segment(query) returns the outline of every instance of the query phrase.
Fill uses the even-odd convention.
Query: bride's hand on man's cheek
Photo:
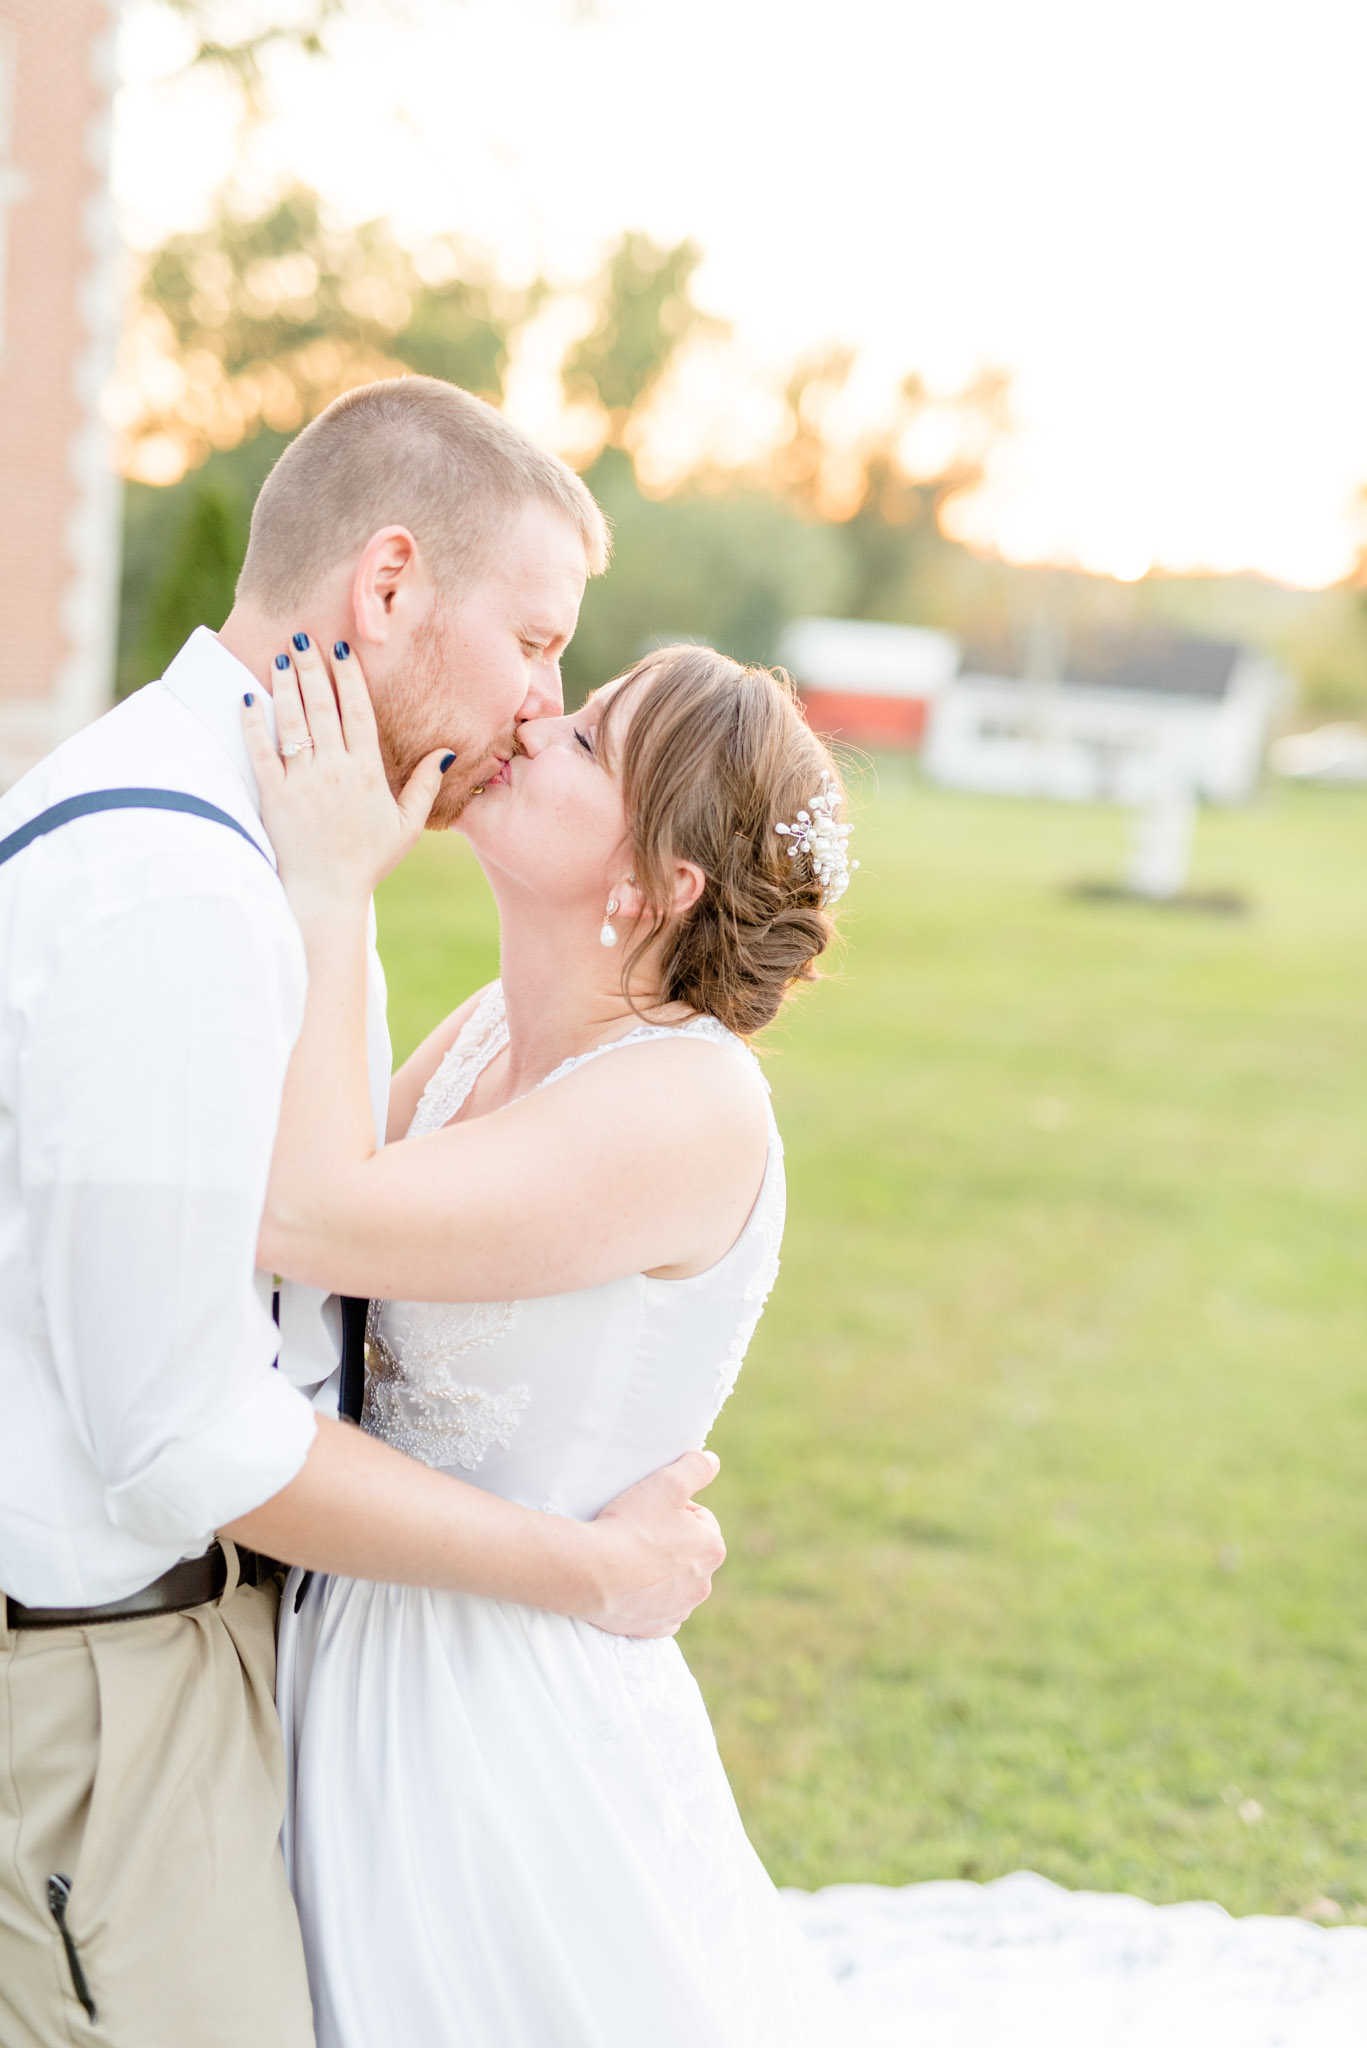
[[[287,887],[344,896],[370,892],[416,843],[454,755],[445,749],[434,751],[420,764],[396,799],[389,788],[373,708],[359,659],[344,640],[335,644],[331,664],[302,629],[276,658],[272,673],[277,745],[272,745],[263,706],[255,693],[246,693],[243,710],[244,732],[261,795],[262,814]]]

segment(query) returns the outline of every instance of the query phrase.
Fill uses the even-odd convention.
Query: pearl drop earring
[[[618,936],[609,920],[621,908],[616,897],[609,899],[606,909],[605,918],[599,934],[601,944],[606,948],[614,947],[618,942]]]

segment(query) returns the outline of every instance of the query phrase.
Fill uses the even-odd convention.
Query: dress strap
[[[509,1041],[501,983],[495,980],[486,989],[422,1092],[407,1135],[416,1136],[436,1131],[456,1115],[483,1070]]]
[[[508,1043],[508,1028],[501,982],[491,983],[423,1090],[408,1135],[425,1135],[442,1127],[457,1114],[481,1072]],[[700,1015],[678,1025],[640,1024],[620,1037],[560,1062],[531,1092],[553,1084],[584,1064],[626,1046],[657,1039],[691,1037],[722,1045],[748,1062],[770,1094],[769,1084],[755,1055],[745,1043],[713,1017]]]
[[[537,1084],[538,1088],[550,1085],[585,1063],[627,1046],[657,1039],[691,1037],[726,1046],[735,1054],[748,1061],[763,1083],[767,1093],[771,1091],[755,1054],[742,1040],[711,1016],[699,1015],[679,1025],[639,1025],[620,1037],[565,1060]]]

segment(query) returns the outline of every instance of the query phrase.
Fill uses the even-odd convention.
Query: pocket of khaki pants
[[[47,1880],[47,1899],[49,1910],[57,1926],[63,1945],[73,1992],[92,2023],[96,2022],[98,2015],[81,1958],[67,1922],[67,1912],[72,1892],[71,1880],[61,1873],[52,1873]]]

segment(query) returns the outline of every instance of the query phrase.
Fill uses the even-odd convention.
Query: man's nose
[[[540,719],[561,717],[564,711],[563,690],[558,658],[553,662],[540,663],[535,668],[532,681],[519,716],[523,719]]]

